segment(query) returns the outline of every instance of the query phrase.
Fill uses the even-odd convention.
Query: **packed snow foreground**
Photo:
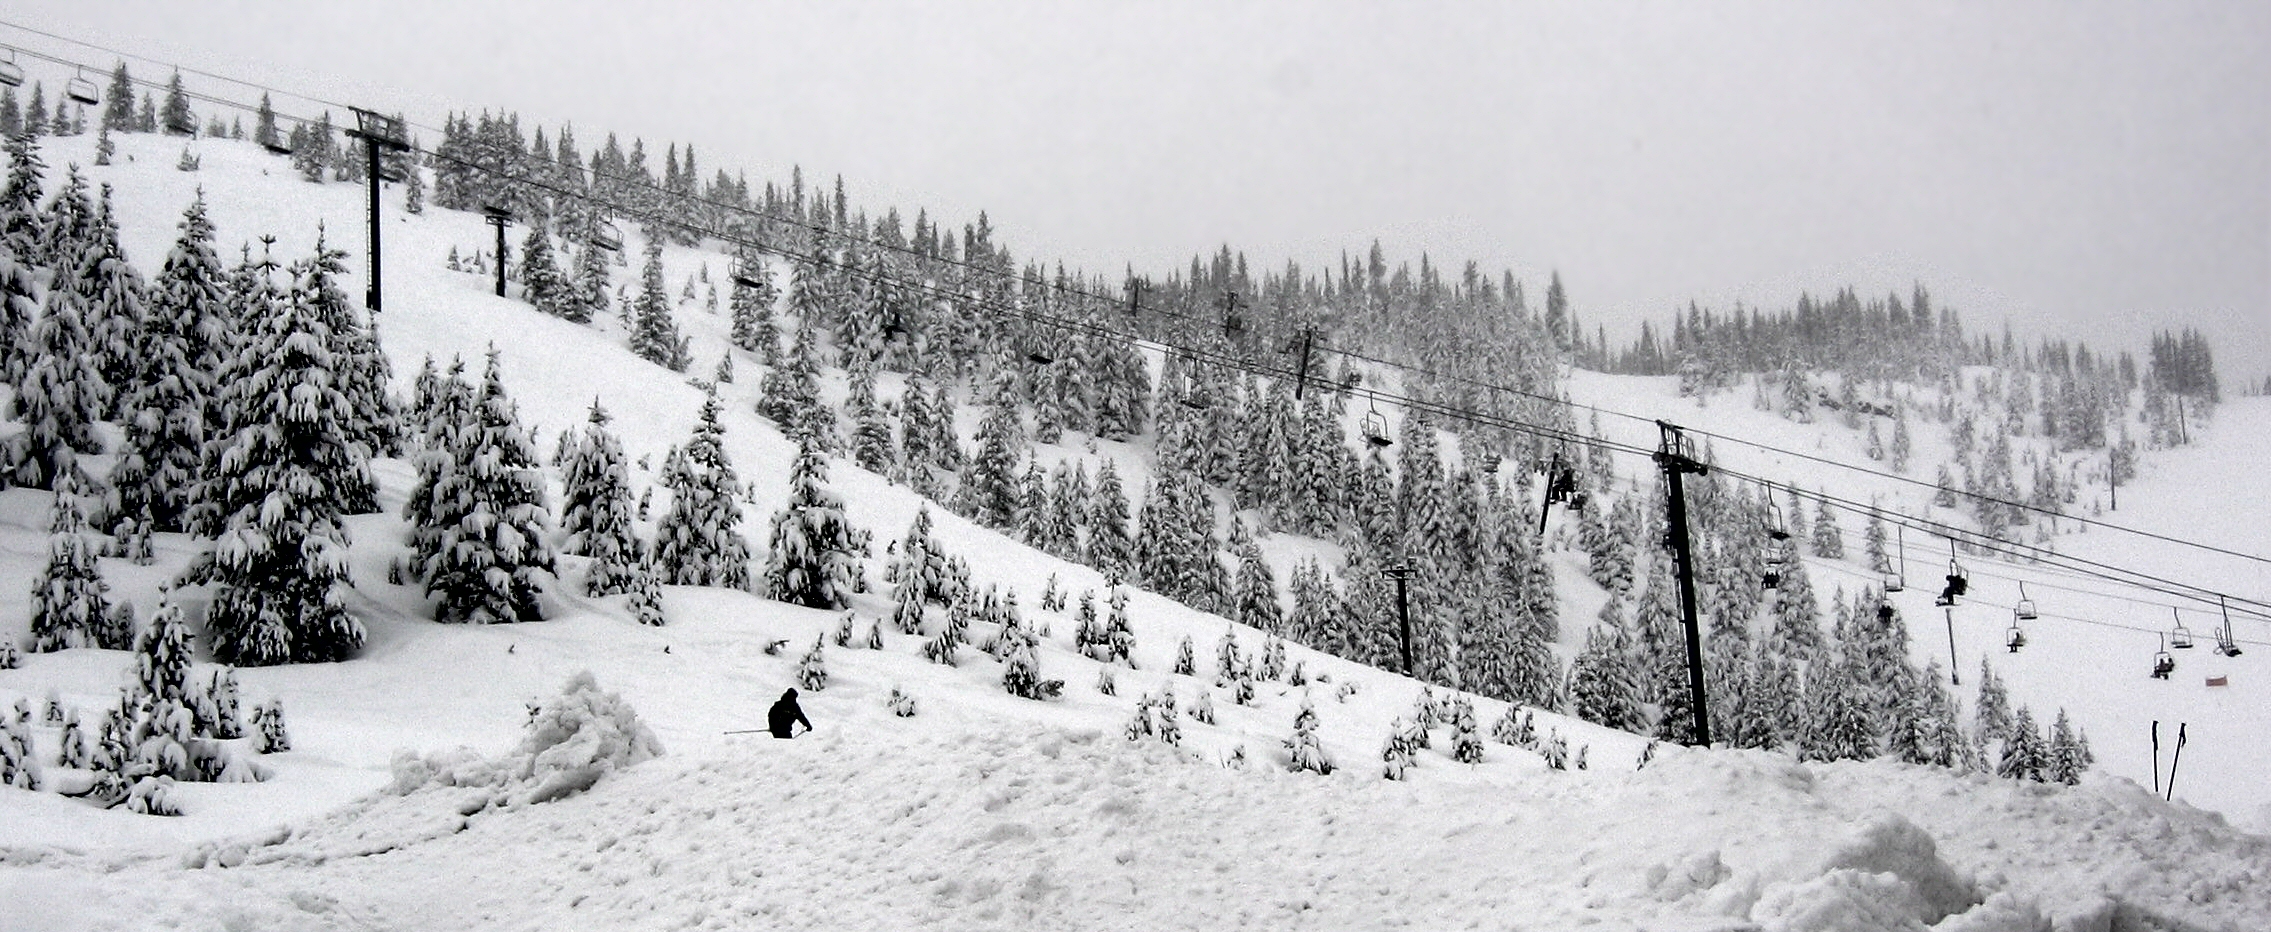
[[[848,613],[762,599],[731,583],[656,585],[650,570],[602,594],[581,589],[606,558],[563,553],[541,599],[506,579],[500,604],[443,605],[445,615],[503,621],[541,602],[543,623],[436,625],[428,594],[388,576],[435,541],[405,541],[404,506],[447,463],[383,458],[373,468],[375,511],[350,516],[341,560],[359,645],[342,660],[223,670],[193,667],[176,612],[210,615],[194,593],[157,598],[203,548],[186,534],[156,534],[145,560],[101,558],[113,595],[157,607],[135,646],[45,650],[0,677],[25,759],[58,760],[67,729],[30,705],[101,711],[130,688],[147,744],[187,749],[171,766],[240,774],[253,782],[149,781],[141,812],[65,795],[90,769],[54,764],[41,791],[0,788],[0,930],[183,929],[1567,928],[2064,930],[2261,928],[2271,924],[2271,842],[2096,770],[2072,787],[1885,761],[1816,763],[1764,751],[1686,749],[1503,701],[1432,689],[1125,586],[940,510],[872,471],[825,463],[755,416],[745,387],[703,386],[629,356],[613,336],[486,295],[484,281],[445,270],[444,251],[487,235],[476,216],[438,212],[396,224],[383,348],[397,362],[499,349],[483,379],[484,410],[519,411],[533,436],[585,420],[595,394],[621,418],[616,463],[653,461],[723,511],[800,515],[903,538],[880,590],[844,593]],[[359,217],[356,189],[264,180],[271,158],[248,146],[214,143],[196,171],[115,170],[129,251],[160,255],[172,234],[161,224],[206,185],[222,235],[309,234],[309,217]],[[0,590],[28,591],[69,493],[0,491]],[[794,684],[818,729],[792,742],[753,733],[767,701]],[[236,738],[202,733],[240,691],[261,714]],[[689,308],[689,331],[712,353],[724,323]],[[924,619],[937,586],[961,592],[945,627]],[[127,138],[120,150],[150,166],[171,142]],[[672,248],[672,281],[717,255]],[[1134,477],[1144,466],[1124,443],[1104,443]],[[846,581],[833,570],[802,577],[814,589]],[[694,435],[675,467],[665,450]]]
[[[1357,768],[1320,778],[1262,758],[1239,770],[1185,749],[1098,729],[1008,719],[967,728],[875,711],[828,724],[802,741],[753,740],[655,760],[656,741],[627,705],[581,673],[536,712],[524,741],[504,755],[401,755],[388,787],[337,811],[269,832],[198,844],[185,854],[136,857],[15,848],[0,886],[12,929],[871,928],[1551,928],[1964,929],[2250,928],[2264,917],[2266,846],[2204,815],[2175,810],[2122,780],[2061,789],[1884,762],[1805,765],[1771,753],[1665,749],[1643,769],[1508,767],[1496,779],[1390,782]]]

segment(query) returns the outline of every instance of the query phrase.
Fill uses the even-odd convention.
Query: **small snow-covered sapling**
[[[798,682],[803,689],[813,692],[823,691],[826,687],[828,678],[823,651],[826,638],[816,638],[813,646],[804,656],[800,662],[798,672]]]

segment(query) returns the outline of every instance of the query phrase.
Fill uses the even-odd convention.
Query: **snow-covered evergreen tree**
[[[835,448],[835,412],[821,401],[819,391],[819,359],[812,328],[801,318],[797,323],[789,352],[761,378],[757,414],[773,421],[792,442],[807,442],[824,451]]]
[[[643,550],[632,520],[633,498],[629,488],[625,457],[619,440],[605,427],[612,419],[595,398],[585,427],[564,445],[558,460],[564,489],[562,529],[567,535],[562,553],[591,558],[585,586],[586,594],[595,597],[629,591],[642,563]]]
[[[825,637],[816,638],[812,647],[800,660],[797,671],[799,686],[806,691],[817,692],[826,689],[828,678],[824,653]]]
[[[1844,559],[1845,547],[1842,532],[1836,518],[1835,510],[1828,501],[1823,501],[1816,512],[1811,537],[1812,552],[1814,556],[1827,559]]]
[[[2027,707],[2022,705],[2015,711],[2004,739],[2002,753],[1996,768],[1996,774],[2006,779],[2045,782],[2055,762]]]
[[[851,371],[847,417],[852,421],[851,456],[858,467],[887,476],[898,458],[886,413],[876,400],[873,374],[864,363]]]
[[[1285,742],[1288,769],[1295,772],[1312,772],[1327,776],[1336,768],[1333,759],[1323,746],[1316,733],[1317,717],[1313,708],[1305,698],[1294,720],[1292,735]]]
[[[1234,611],[1233,620],[1263,632],[1278,633],[1282,631],[1282,611],[1275,587],[1274,576],[1257,543],[1249,539],[1239,553],[1239,564],[1233,598]]]
[[[49,290],[44,311],[32,330],[33,346],[9,407],[11,417],[23,425],[22,431],[8,438],[6,449],[10,477],[17,486],[50,490],[60,474],[75,467],[79,455],[102,452],[92,427],[109,403],[112,389],[102,376],[91,352],[92,340],[82,320],[81,299],[68,288],[57,286]]]
[[[1092,494],[1086,524],[1088,531],[1085,547],[1086,562],[1104,574],[1107,579],[1128,577],[1133,571],[1133,539],[1129,530],[1129,505],[1118,472],[1112,460],[1106,457],[1098,472],[1096,488]]]
[[[349,584],[338,477],[357,476],[367,485],[369,470],[342,421],[351,402],[338,389],[329,329],[312,306],[296,301],[248,307],[244,345],[216,380],[222,425],[207,442],[202,482],[188,522],[194,533],[217,538],[215,548],[192,565],[184,579],[214,586],[205,622],[217,660],[239,666],[342,660],[363,644],[363,627],[346,611],[341,588]]]
[[[667,582],[674,585],[709,586],[745,590],[751,589],[750,552],[738,529],[743,516],[736,497],[741,487],[724,449],[721,412],[714,392],[706,397],[693,435],[680,457],[667,463],[662,477],[671,492],[671,506],[656,530],[655,563],[667,572]]]
[[[1865,706],[1857,688],[1856,671],[1850,657],[1835,658],[1824,655],[1810,666],[1804,688],[1804,723],[1799,735],[1799,751],[1802,760],[1827,761],[1873,758],[1876,754],[1876,734],[1871,721],[1871,710]]]
[[[820,453],[809,443],[801,445],[792,467],[787,505],[773,516],[771,544],[765,578],[766,597],[814,608],[833,609],[844,607],[855,588],[868,548],[868,532],[850,525],[844,514],[841,499],[826,487],[826,464]]]
[[[87,531],[82,475],[74,467],[58,478],[50,514],[49,560],[31,587],[30,605],[32,649],[41,653],[80,647],[121,647],[125,645],[98,643],[96,634],[109,610],[108,588],[97,567],[99,548]]]
[[[730,339],[735,347],[757,354],[760,360],[770,365],[779,353],[779,335],[773,312],[775,296],[769,268],[745,250],[737,258],[747,271],[743,276],[735,278],[729,298],[732,326]]]
[[[140,335],[136,376],[120,406],[125,443],[109,480],[113,489],[103,511],[112,521],[135,520],[139,531],[183,531],[198,474],[216,376],[236,345],[235,324],[225,291],[225,273],[212,247],[213,230],[201,195],[185,212],[180,236],[150,291]]]
[[[1980,741],[1991,741],[2006,738],[2012,726],[2011,709],[2006,689],[1985,658],[1982,657],[1977,698],[1974,713],[1974,734]]]
[[[642,358],[676,372],[684,372],[690,362],[687,339],[681,336],[672,315],[671,304],[663,278],[660,240],[650,238],[647,247],[641,290],[635,304],[630,349]]]
[[[994,381],[989,397],[989,404],[976,436],[978,448],[969,468],[964,473],[957,494],[957,511],[984,526],[1001,530],[1014,530],[1019,507],[1018,463],[1024,456],[1026,446],[1021,418],[1012,381],[1005,370]]]
[[[522,244],[521,257],[517,271],[523,290],[523,297],[541,312],[581,323],[588,322],[587,307],[576,293],[570,276],[561,269],[554,255],[549,234],[542,223],[531,223]]]
[[[440,469],[444,478],[432,487],[433,502],[426,529],[435,545],[416,566],[426,594],[439,597],[435,610],[436,621],[487,624],[541,619],[539,576],[557,573],[548,539],[552,524],[533,442],[519,423],[517,409],[503,388],[499,354],[492,348],[471,417],[451,439],[450,449],[428,451],[424,457],[450,459]]]

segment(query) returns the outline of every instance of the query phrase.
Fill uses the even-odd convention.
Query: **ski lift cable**
[[[1968,576],[1981,579],[2024,584],[2035,588],[2121,602],[2142,608],[2203,611],[2204,599],[2109,577],[2104,573],[2044,562],[2026,565],[1993,558],[1989,555],[1975,555],[1965,565]],[[2101,581],[2133,591],[2140,590],[2190,599],[2190,604],[2180,604],[2143,598],[2133,594],[2074,586],[2045,581],[2038,575],[2017,575],[2019,569],[2051,574],[2063,579]],[[1845,560],[1804,556],[1810,572],[1823,572],[1857,577],[1869,585],[1878,585],[1884,575],[1876,571],[1857,568]],[[2233,614],[2254,622],[2271,622],[2271,614],[2242,608],[2234,610]],[[1852,536],[1856,531],[1839,520],[1840,535]],[[1971,596],[1967,601],[1983,604],[1996,604]],[[1990,568],[2006,568],[2009,572],[1995,572]],[[2053,617],[2052,613],[2042,612],[2042,617]]]
[[[980,300],[931,283],[892,279],[905,287],[1000,310],[1021,319],[1138,346],[1151,345],[1177,352],[1193,360],[1275,379],[1293,377],[1296,373],[1244,358],[1123,333],[1088,321],[1075,321],[1014,305]],[[1518,421],[1498,415],[1400,395],[1368,387],[1348,390],[1350,394],[1474,424],[1499,427],[1561,442],[1652,458],[1655,450]],[[2017,551],[2036,549],[1895,511],[1888,512],[1879,507],[1880,514],[1890,515],[1893,523],[1936,535],[1998,545]],[[664,216],[655,219],[719,240],[789,258],[810,260],[816,257],[779,246],[749,241],[687,221]],[[610,208],[618,207],[591,193],[569,189],[534,178],[514,178],[516,182],[563,197]],[[2045,552],[2049,559],[2066,559],[2200,593],[2219,594],[2207,589],[2119,567]],[[505,176],[499,169],[429,150],[415,150],[437,161],[447,161],[484,174]],[[2133,579],[2090,572],[2094,578],[2190,599],[2198,596],[2139,583]],[[1794,493],[1857,511],[1869,507],[1844,498],[1794,489]],[[881,282],[889,276],[851,265],[846,272]],[[241,109],[250,109],[242,102],[201,94],[197,98]],[[1767,484],[1762,478],[1722,469],[1729,477]],[[2224,595],[2239,604],[2271,607],[2261,601]],[[310,124],[306,118],[279,112],[278,117]]]
[[[1961,541],[2003,552],[2026,555],[2043,562],[2101,570],[2118,575],[2092,574],[2103,578],[2202,602],[2209,602],[2220,596],[2262,610],[2271,610],[2270,603],[2119,566],[1979,533],[1935,520],[1880,508],[1879,513],[1890,523],[1954,541]],[[1819,491],[1792,488],[1793,495],[1842,508],[1866,512],[1870,505]],[[1731,479],[1762,485],[1775,485],[1763,477],[1715,465],[1715,471]]]
[[[963,260],[924,255],[909,247],[821,227],[806,220],[772,214],[752,207],[723,203],[688,192],[667,190],[658,182],[635,177],[606,176],[609,180],[646,188],[659,194],[771,222],[802,227],[875,248],[895,251],[1013,281],[1019,273]],[[1653,425],[1656,419],[1449,373],[1444,373],[1317,341],[1312,349],[1420,375]],[[279,94],[342,109],[350,105],[131,53],[2,20],[0,25],[100,51],[262,91],[274,95]],[[1684,427],[1690,434],[1802,459],[1832,467],[1937,490],[1936,483],[1711,431]],[[2067,520],[2270,565],[2271,556],[2253,554],[2081,516],[2059,515]],[[1971,491],[1951,490],[1969,499],[2045,514],[2057,513],[2028,503],[2009,501]],[[1058,288],[1061,292],[1111,304],[1125,300],[1072,288]],[[1208,319],[1157,306],[1160,316],[1212,325]],[[186,95],[198,99],[248,110],[248,105],[202,94]],[[81,64],[26,49],[26,53],[60,64]],[[405,124],[443,133],[443,128],[405,120]],[[496,150],[494,145],[481,140],[468,140],[471,145]],[[134,78],[134,83],[157,87],[156,83]],[[295,121],[312,125],[314,121],[296,117]]]
[[[2189,600],[2194,610],[2199,610],[2217,594],[2195,586],[2169,580],[2166,586],[2153,584],[2159,577],[2038,548],[2031,548],[2034,562],[2028,569],[2051,572],[2067,578],[2101,581],[2132,590],[2141,590]],[[1974,533],[1931,522],[1913,523],[1901,520],[1903,514],[1879,510],[1880,516],[1888,523],[1945,539],[1967,540],[1979,544],[2004,544],[2009,548],[1988,547],[1991,553],[2017,553],[2023,545],[1983,537]],[[2024,577],[2032,585],[2163,608],[2185,607],[2132,596],[2044,583],[2033,577]],[[2235,612],[2256,621],[2271,621],[2271,613],[2241,608]],[[2022,580],[2020,576],[1972,571],[1970,575],[2015,582]],[[2019,569],[2019,563],[1975,558],[1974,562]],[[2116,576],[2090,566],[2143,577],[2148,581]],[[1798,490],[1800,496],[1820,499],[1830,498]],[[2239,597],[2242,604],[2259,605],[2263,603]],[[2072,560],[2084,565],[2068,565],[2055,561]],[[1840,523],[1841,535],[1851,531]],[[1831,564],[1839,569],[1847,569],[1841,564]],[[1775,483],[1760,483],[1771,487]]]

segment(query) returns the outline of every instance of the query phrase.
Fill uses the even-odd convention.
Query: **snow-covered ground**
[[[1958,666],[1968,686],[1983,654],[2037,711],[2065,706],[2091,737],[2101,765],[2077,788],[2023,784],[1884,762],[1805,765],[1771,754],[1663,748],[1641,769],[1642,739],[1542,713],[1534,721],[1584,751],[1588,770],[1554,771],[1532,752],[1492,742],[1479,766],[1452,762],[1443,728],[1406,783],[1378,779],[1380,742],[1421,691],[1410,680],[1292,648],[1316,682],[1268,684],[1244,707],[1204,676],[1227,622],[1139,592],[1132,598],[1137,670],[1118,669],[1114,696],[1099,693],[1097,665],[1070,652],[1070,615],[1033,610],[1052,573],[1077,596],[1103,580],[933,508],[937,538],[1050,627],[1042,675],[1067,680],[1064,700],[1038,704],[1004,694],[995,662],[972,649],[951,669],[921,660],[913,637],[887,633],[884,651],[828,648],[828,688],[803,696],[818,731],[794,742],[723,732],[755,727],[808,648],[838,617],[714,589],[669,589],[666,628],[632,624],[619,597],[587,601],[557,586],[547,622],[482,628],[434,625],[415,589],[385,584],[387,561],[404,550],[396,511],[415,476],[404,462],[380,462],[384,514],[354,519],[355,609],[371,633],[362,656],[343,664],[240,670],[246,698],[282,697],[295,744],[263,784],[181,785],[178,819],[98,809],[52,793],[0,790],[0,929],[836,928],[1730,928],[1809,929],[2261,928],[2271,925],[2271,842],[2233,826],[2270,826],[2271,707],[2249,665],[2271,662],[2271,648],[2225,662],[2196,648],[2166,683],[2144,676],[2152,636],[2052,617],[2121,620],[2141,615],[2098,584],[1973,560],[1977,597],[1954,613]],[[523,420],[547,443],[601,398],[631,459],[653,463],[692,431],[701,390],[625,351],[619,325],[571,325],[490,293],[487,277],[448,271],[443,256],[492,242],[479,216],[441,211],[405,217],[389,192],[384,344],[404,381],[427,354],[470,362],[494,345]],[[119,164],[87,172],[114,186],[128,254],[147,273],[170,247],[179,214],[202,185],[224,247],[273,232],[280,259],[305,254],[321,220],[334,243],[360,251],[361,187],[301,183],[280,160],[246,144],[200,140],[202,172],[173,171],[180,141],[121,135]],[[511,756],[528,708],[586,669],[634,708],[666,752],[560,802],[520,802],[510,788],[396,780],[396,754]],[[2226,496],[2271,432],[2271,404],[2230,402],[2196,448],[2154,458],[2111,519],[2263,553],[2266,498]],[[1840,459],[1862,460],[1849,433],[1786,421],[1723,395],[1701,410],[1663,381],[1579,374],[1577,399]],[[760,366],[744,354],[724,391],[728,454],[758,495],[741,530],[761,547],[765,518],[784,499],[790,446],[751,410]],[[91,713],[111,702],[131,663],[128,654],[76,649],[0,672],[0,707],[50,694]],[[2096,530],[2060,541],[2072,552],[2265,594],[2261,564],[2233,568]],[[0,491],[0,591],[26,592],[45,555],[45,493]],[[1723,462],[1855,498],[1916,504],[1924,491],[1720,445]],[[830,482],[880,543],[899,537],[921,504],[910,492],[836,461]],[[115,596],[146,607],[195,542],[161,537],[156,566],[103,562]],[[2175,805],[2153,797],[2145,725],[2154,719],[2191,727]],[[1281,745],[1306,700],[1340,769],[1329,777],[1284,772]],[[1168,689],[1186,710],[1180,747],[1121,736],[1137,697]],[[1921,583],[1899,597],[1921,659],[1946,656],[1931,592]],[[677,310],[704,370],[725,351],[726,321],[695,302]],[[2046,608],[2022,654],[2000,646],[2017,577]],[[1567,646],[1591,616],[1572,554],[1562,552]],[[667,249],[672,292],[703,263],[722,280],[722,256]],[[1820,592],[1870,583],[1858,562],[1816,562]],[[51,191],[67,162],[91,163],[91,137],[50,142]],[[1165,673],[1183,636],[1198,645],[1200,678]],[[1910,540],[1911,580],[1936,577],[1941,557]],[[26,630],[26,604],[0,603],[0,636]],[[896,718],[883,701],[895,687],[916,698],[917,716]],[[1282,577],[1292,552],[1327,548],[1280,537],[1271,544]],[[1205,726],[1187,712],[1205,690],[1220,718]],[[863,622],[889,614],[881,594],[857,604]],[[1503,704],[1476,703],[1486,731]]]

